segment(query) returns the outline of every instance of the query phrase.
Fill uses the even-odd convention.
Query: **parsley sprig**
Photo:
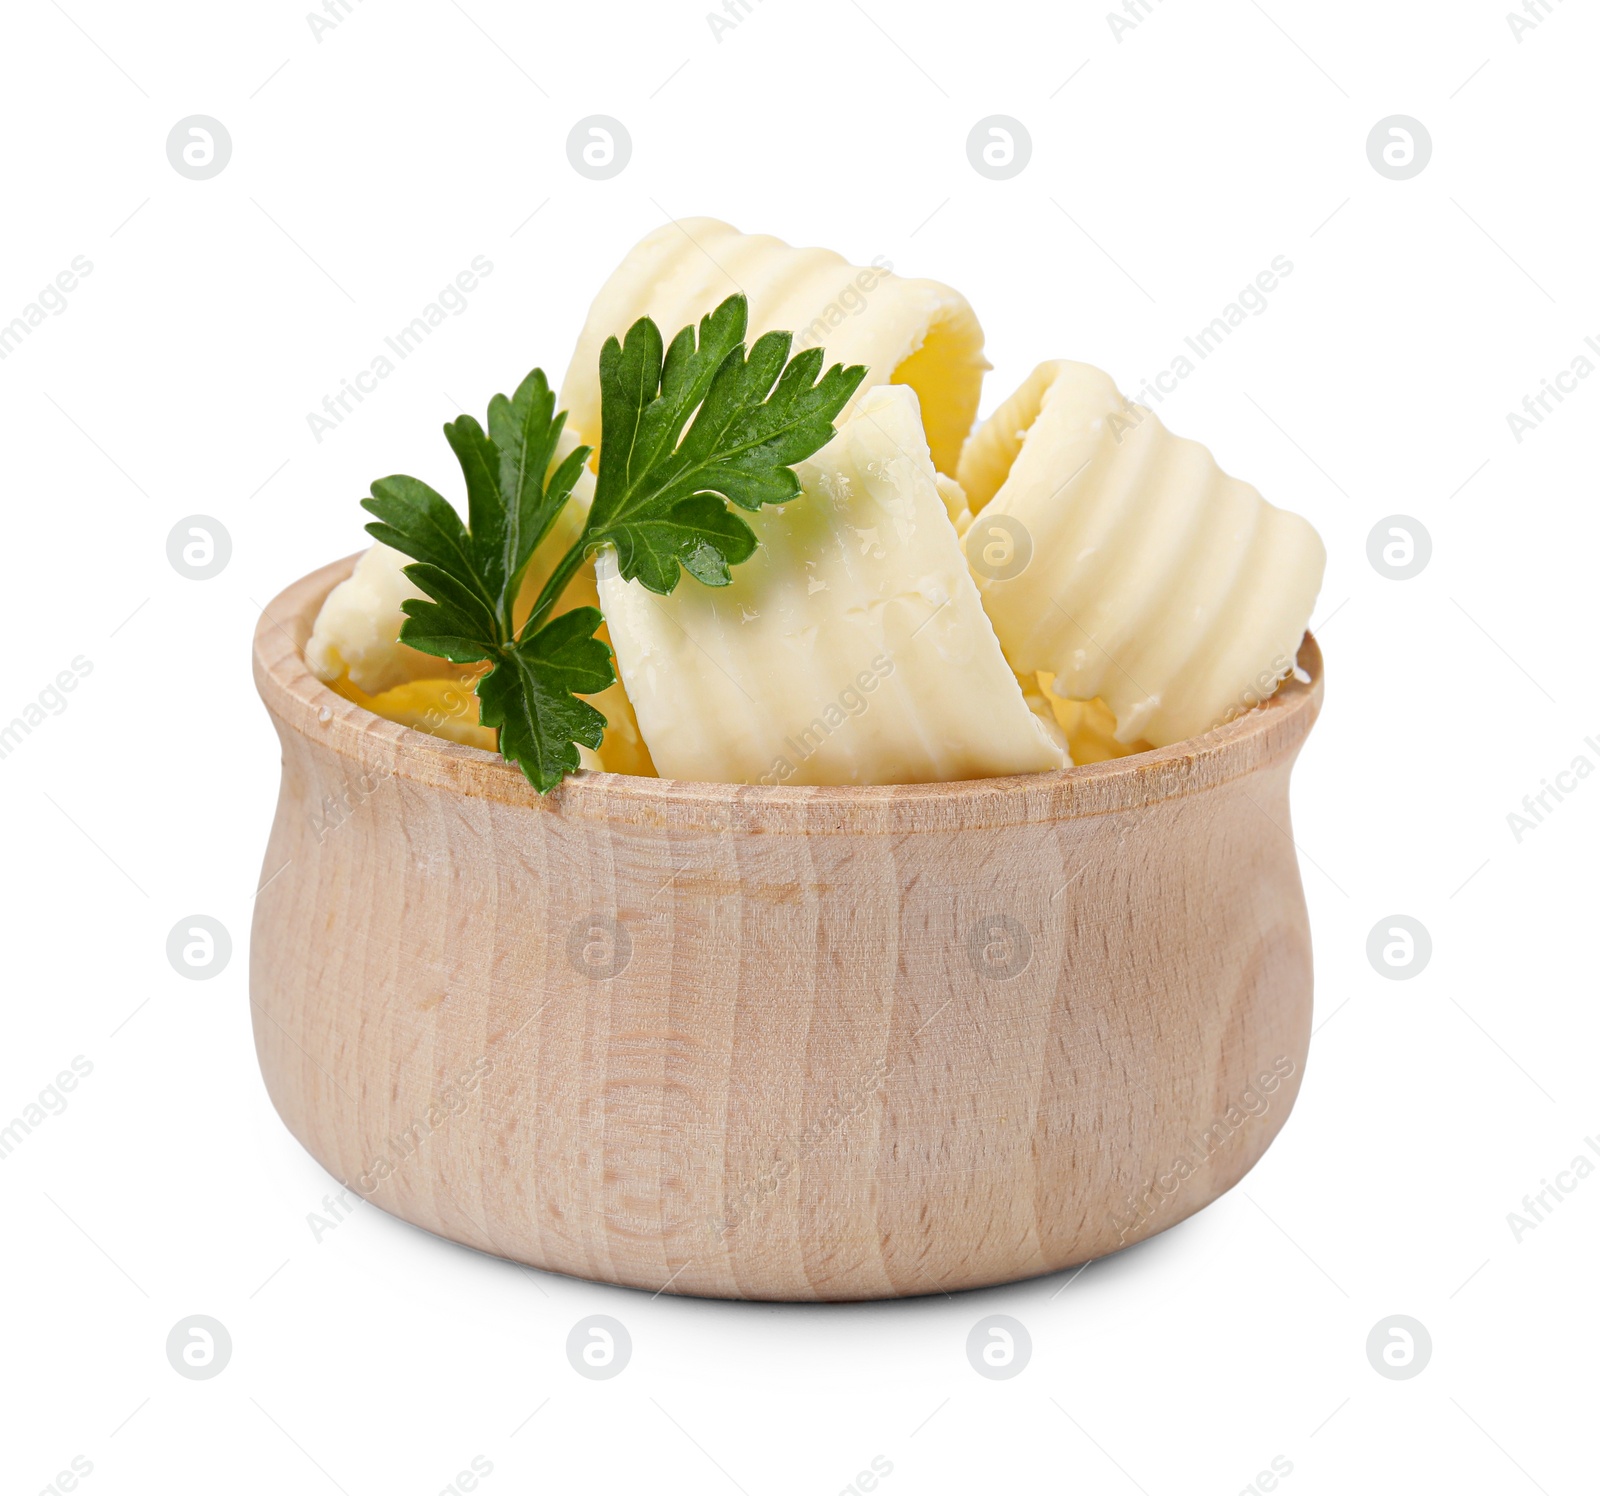
[[[551,470],[565,419],[541,369],[531,372],[509,400],[499,393],[489,402],[487,431],[467,414],[443,428],[465,476],[467,523],[441,494],[416,478],[398,475],[375,481],[363,506],[376,517],[367,532],[414,559],[405,572],[426,596],[405,602],[401,641],[456,663],[492,662],[477,686],[483,725],[498,729],[501,755],[518,764],[541,795],[579,767],[576,743],[598,749],[607,719],[581,697],[602,691],[616,680],[608,648],[594,635],[604,618],[591,606],[551,615],[577,569],[601,547],[614,547],[621,575],[663,595],[673,592],[684,571],[708,586],[728,585],[731,567],[754,554],[757,537],[727,503],[747,511],[796,498],[801,486],[793,468],[832,438],[834,421],[866,374],[862,366],[824,368],[820,347],[789,358],[790,333],[767,332],[746,353],[747,302],[736,294],[663,347],[661,332],[649,317],[638,320],[623,339],[608,338],[600,354],[601,442],[595,494],[579,537],[556,564],[520,626],[513,615],[527,567],[571,497],[592,449],[580,445]]]

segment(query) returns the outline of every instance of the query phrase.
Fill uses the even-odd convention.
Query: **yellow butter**
[[[1264,700],[1291,669],[1321,583],[1325,547],[1307,520],[1269,505],[1253,487],[1223,473],[1204,446],[1172,435],[1152,412],[1124,400],[1107,374],[1086,365],[1063,361],[1043,364],[968,440],[957,472],[975,517],[966,535],[967,546],[1028,544],[1031,555],[1019,573],[976,565],[983,602],[1012,666],[1021,673],[1042,672],[1065,699],[1102,700],[1115,716],[1117,742],[1163,745],[1202,733]]]
[[[591,307],[561,390],[561,405],[581,431],[600,431],[599,353],[607,337],[622,337],[638,318],[651,316],[666,340],[715,309],[726,297],[742,291],[749,301],[749,342],[775,328],[795,334],[794,351],[822,345],[828,364],[863,365],[869,370],[862,390],[890,382],[908,385],[916,392],[935,468],[953,475],[961,446],[976,416],[985,362],[982,330],[966,298],[940,282],[896,276],[885,262],[856,267],[831,250],[793,247],[772,236],[744,234],[719,220],[701,217],[666,223],[635,245],[607,281]]]
[[[913,392],[893,384],[868,390],[829,446],[797,468],[804,492],[795,501],[745,516],[761,541],[756,556],[734,568],[730,586],[709,588],[686,576],[667,598],[621,579],[610,551],[600,557],[599,590],[621,673],[658,772],[674,779],[780,784],[876,784],[967,779],[1059,768],[1070,762],[1053,723],[1030,709],[985,617],[933,469]]]

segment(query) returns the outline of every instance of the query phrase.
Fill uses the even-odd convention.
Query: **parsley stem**
[[[571,547],[547,579],[539,594],[534,606],[519,635],[523,638],[532,637],[559,600],[573,577],[585,559],[589,538],[586,532]]]

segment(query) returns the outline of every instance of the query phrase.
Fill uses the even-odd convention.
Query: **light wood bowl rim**
[[[1191,794],[1258,771],[1299,748],[1320,710],[1324,691],[1322,654],[1311,632],[1305,634],[1296,661],[1309,680],[1289,677],[1267,702],[1200,736],[1129,757],[1055,771],[963,781],[897,785],[779,786],[688,781],[582,770],[541,798],[518,769],[488,751],[452,742],[379,717],[336,693],[312,672],[303,655],[319,608],[332,587],[349,576],[359,551],[310,573],[282,590],[261,613],[253,637],[254,676],[263,701],[278,721],[368,769],[375,766],[408,779],[480,798],[574,818],[724,831],[818,830],[821,821],[844,833],[1017,825],[1116,813]]]

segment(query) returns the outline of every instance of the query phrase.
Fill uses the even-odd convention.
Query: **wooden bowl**
[[[1126,1246],[1182,1220],[1237,1183],[1280,1129],[1297,1094],[1309,1038],[1312,974],[1307,916],[1289,826],[1289,770],[1321,704],[1321,655],[1308,634],[1299,658],[1310,684],[1290,680],[1269,702],[1204,737],[1122,760],[1037,775],[911,787],[762,787],[580,774],[543,800],[499,757],[386,722],[332,693],[308,671],[302,652],[323,597],[352,569],[350,557],[287,588],[264,613],[254,639],[256,682],[283,743],[283,782],[255,909],[250,978],[257,1052],[271,1098],[292,1133],[349,1191],[439,1235],[542,1268],[654,1291],[767,1300],[861,1300],[976,1287],[1047,1273]]]

